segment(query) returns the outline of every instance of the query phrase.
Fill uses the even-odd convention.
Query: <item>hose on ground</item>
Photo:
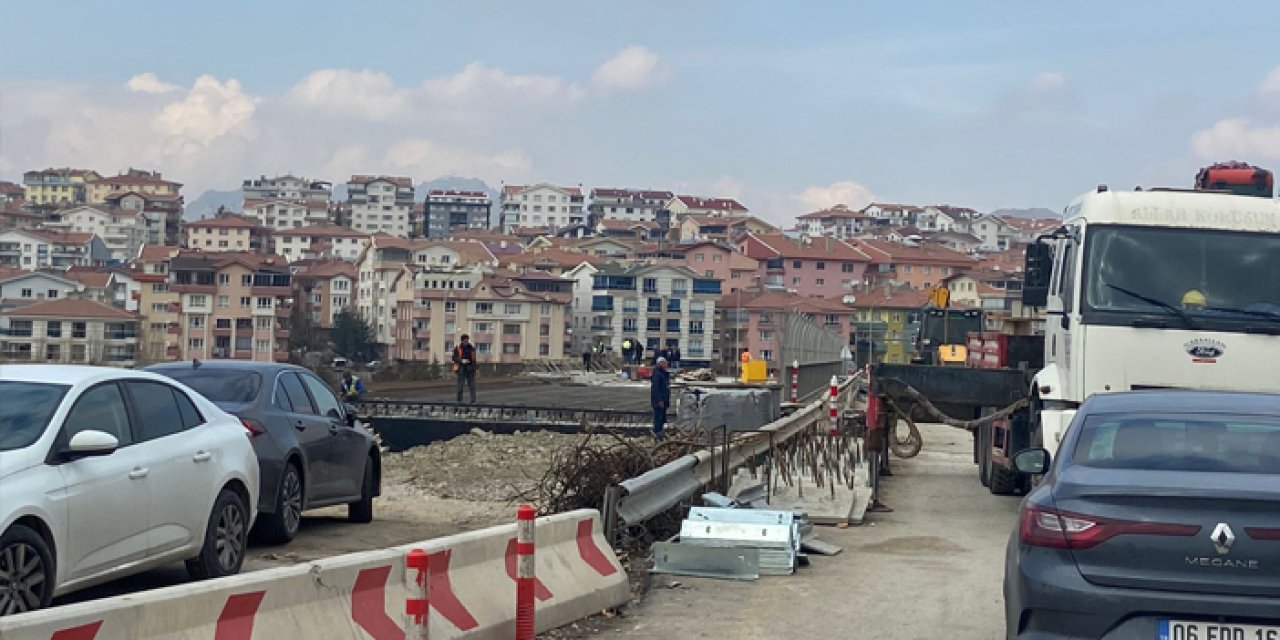
[[[996,421],[1004,419],[1028,406],[1029,402],[1027,398],[1022,398],[1010,405],[986,416],[971,420],[960,420],[947,415],[939,410],[920,392],[906,383],[898,379],[890,377],[882,377],[877,380],[883,385],[887,384],[896,385],[901,388],[901,394],[912,400],[915,406],[923,410],[936,421],[946,425],[970,431],[974,431],[981,427]],[[885,396],[898,414],[902,415],[891,397]],[[908,423],[914,431],[914,424],[908,418]]]

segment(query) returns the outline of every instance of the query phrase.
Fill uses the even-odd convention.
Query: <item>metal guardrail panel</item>
[[[641,523],[663,512],[692,495],[704,485],[692,471],[698,460],[692,455],[686,455],[660,467],[651,470],[639,476],[624,481],[619,484],[628,493],[619,500],[617,511],[624,522],[629,525]]]

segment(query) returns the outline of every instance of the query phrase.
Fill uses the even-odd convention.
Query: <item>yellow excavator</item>
[[[967,336],[970,331],[983,331],[981,311],[974,309],[950,309],[950,292],[947,287],[939,285],[930,289],[929,302],[922,310],[912,363],[948,366],[965,366],[968,360]]]

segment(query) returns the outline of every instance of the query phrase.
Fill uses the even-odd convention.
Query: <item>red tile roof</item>
[[[388,176],[353,175],[348,182],[356,184],[366,184],[378,181],[384,181],[389,182],[398,187],[413,187],[412,179],[408,177]]]
[[[648,230],[656,229],[660,227],[655,221],[637,221],[613,219],[603,219],[597,224],[601,229],[614,231],[629,230],[639,227]]]
[[[29,229],[22,232],[47,240],[52,243],[68,245],[83,245],[88,243],[95,237],[94,233],[57,231],[45,229]]]
[[[591,193],[592,198],[600,197],[613,198],[637,198],[647,200],[669,200],[674,197],[673,193],[669,191],[651,190],[638,190],[623,188],[594,188]]]
[[[111,272],[99,271],[92,267],[74,266],[62,274],[62,277],[81,283],[87,287],[100,289],[106,287],[110,282],[112,276]]]
[[[127,189],[109,193],[105,198],[109,201],[113,200],[117,200],[129,195],[135,195],[145,200],[152,201],[176,201],[182,196],[171,194],[159,194],[147,193],[140,190]]]
[[[21,185],[15,183],[4,181],[0,181],[0,194],[23,196],[25,195],[25,188]]]
[[[850,240],[850,243],[869,256],[874,263],[929,264],[939,264],[951,266],[966,267],[975,265],[977,261],[968,255],[937,245],[909,246],[883,240],[864,238]]]
[[[749,209],[734,199],[730,198],[705,198],[697,196],[685,195],[680,195],[675,197],[689,209],[727,211],[740,211],[745,212]]]
[[[804,214],[798,215],[796,219],[811,219],[846,218],[864,217],[857,211],[849,209],[846,205],[839,204],[832,207]]]
[[[331,278],[340,276],[344,276],[354,279],[358,274],[355,264],[342,260],[310,261],[300,270],[295,275],[299,277]]]
[[[174,246],[151,244],[144,244],[140,249],[138,257],[141,260],[151,262],[167,260],[175,255],[180,249],[180,247]]]
[[[4,312],[0,314],[7,317],[28,318],[95,319],[131,321],[139,320],[141,316],[123,309],[92,300],[68,298],[61,298],[54,300],[47,300]]]
[[[594,265],[603,264],[609,261],[603,257],[559,248],[551,248],[508,257],[502,260],[505,264],[523,266],[535,266],[549,265],[566,268],[574,267],[584,262]]]
[[[870,256],[842,240],[825,236],[809,239],[808,243],[795,240],[782,234],[748,234],[740,243],[753,239],[772,252],[775,257],[807,259],[824,259],[865,262],[871,260]]]
[[[246,229],[261,228],[257,222],[240,216],[223,216],[188,222],[184,225],[188,228],[237,228]]]
[[[767,290],[763,292],[749,292],[745,294],[753,297],[743,299],[741,307],[750,310],[786,310],[793,309],[797,311],[809,313],[849,313],[850,309],[839,300],[805,296],[779,291]],[[723,295],[716,307],[729,308],[738,306],[737,293]]]
[[[325,225],[310,225],[299,227],[294,227],[272,232],[276,237],[284,236],[297,237],[309,236],[315,238],[350,237],[366,238],[370,235],[366,233],[357,231],[344,226],[323,224]]]
[[[918,309],[927,305],[929,301],[928,291],[904,287],[895,288],[886,286],[865,290],[857,290],[850,292],[854,299],[849,306],[855,308],[870,308],[874,307],[883,308]]]

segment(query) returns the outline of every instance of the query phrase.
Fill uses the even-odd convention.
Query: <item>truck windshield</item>
[[[1090,226],[1086,240],[1083,307],[1086,323],[1130,326],[1141,319],[1158,327],[1162,321],[1170,328],[1193,328],[1202,330],[1280,332],[1280,234],[1254,233],[1200,229],[1126,226]]]

